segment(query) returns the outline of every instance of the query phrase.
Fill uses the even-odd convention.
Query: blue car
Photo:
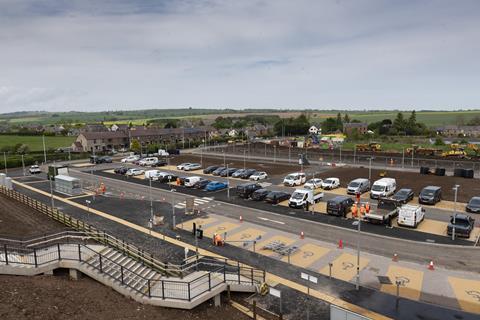
[[[206,187],[205,188],[206,191],[215,191],[227,188],[227,184],[223,182],[215,181],[208,183]]]

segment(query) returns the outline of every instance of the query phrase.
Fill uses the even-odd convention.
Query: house
[[[344,123],[343,126],[343,133],[347,135],[350,135],[355,129],[358,133],[359,134],[366,134],[368,130],[368,124],[366,123],[354,122],[352,123]]]
[[[110,127],[110,131],[116,132],[117,131],[125,131],[125,132],[129,130],[129,126],[126,124],[114,124]]]
[[[239,132],[235,129],[232,129],[228,130],[228,136],[231,137],[235,137],[239,135]]]
[[[463,126],[451,125],[447,125],[443,127],[439,127],[435,129],[437,133],[442,135],[449,136],[459,136],[476,137],[480,136],[480,126]]]
[[[101,124],[86,124],[81,130],[81,132],[105,132],[109,131],[107,127],[105,125]]]

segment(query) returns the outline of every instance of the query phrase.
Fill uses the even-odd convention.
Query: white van
[[[191,176],[193,177],[189,177],[185,178],[184,182],[184,186],[187,187],[193,187],[195,184],[196,183],[202,179],[202,177],[196,176]]]
[[[319,189],[296,189],[294,193],[291,196],[289,200],[289,207],[295,208],[299,208],[306,207],[309,205],[320,202],[323,197],[324,197],[324,193]]]
[[[370,197],[372,199],[377,199],[383,197],[388,197],[394,194],[396,190],[396,180],[393,178],[381,178],[373,183],[372,188],[371,186]]]
[[[283,183],[286,186],[298,186],[304,184],[306,181],[306,177],[305,173],[291,173],[284,178]]]
[[[149,170],[145,171],[145,179],[158,180],[158,178],[160,175],[160,171],[158,170]]]
[[[141,160],[140,159],[139,165],[144,166],[151,166],[157,163],[158,162],[158,158],[156,157],[147,157],[149,158],[145,158]]]
[[[416,228],[420,222],[424,220],[425,213],[425,209],[418,205],[410,205],[406,204],[408,205],[404,205],[399,209],[397,221],[398,225],[400,225],[412,227]]]

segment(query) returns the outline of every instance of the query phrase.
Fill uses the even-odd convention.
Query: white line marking
[[[270,219],[262,217],[257,217],[261,220],[268,221],[275,223],[284,225],[286,223],[279,221]]]

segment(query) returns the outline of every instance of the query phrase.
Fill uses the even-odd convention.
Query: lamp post
[[[151,235],[151,230],[153,227],[153,207],[152,190],[152,177],[149,177],[149,189],[150,207],[150,219],[149,221],[150,233]]]
[[[405,150],[406,149],[402,148],[402,169],[404,168],[405,158]]]
[[[22,153],[21,157],[22,161],[23,175],[24,176],[26,175],[25,164],[24,160],[24,156]]]
[[[357,214],[357,257],[356,276],[356,289],[358,292],[360,285],[360,245],[361,225],[360,215],[358,211]],[[359,207],[360,201],[360,195],[361,194],[357,193],[357,208]]]
[[[276,161],[276,145],[272,146],[274,147],[274,164]]]
[[[246,168],[246,149],[244,149],[244,171]]]
[[[46,163],[47,162],[46,151],[45,137],[46,136],[42,135],[43,148],[44,156],[44,163]]]
[[[227,176],[226,174],[227,184],[227,198],[230,199],[229,182],[229,173],[228,164],[226,165],[227,171]]]
[[[369,181],[371,181],[371,169],[372,157],[369,157]]]
[[[4,162],[5,170],[5,174],[8,174],[7,164],[6,153],[5,151],[4,153]]]
[[[176,191],[175,189],[171,189],[170,191],[172,194],[172,229],[175,230],[175,201],[174,192]]]
[[[459,185],[455,185],[452,190],[454,190],[454,208],[453,221],[452,236],[452,240],[455,240],[455,226],[456,220],[457,206],[457,198],[458,188],[461,186]]]
[[[223,153],[224,167],[226,167],[226,159],[225,150],[222,150]]]

